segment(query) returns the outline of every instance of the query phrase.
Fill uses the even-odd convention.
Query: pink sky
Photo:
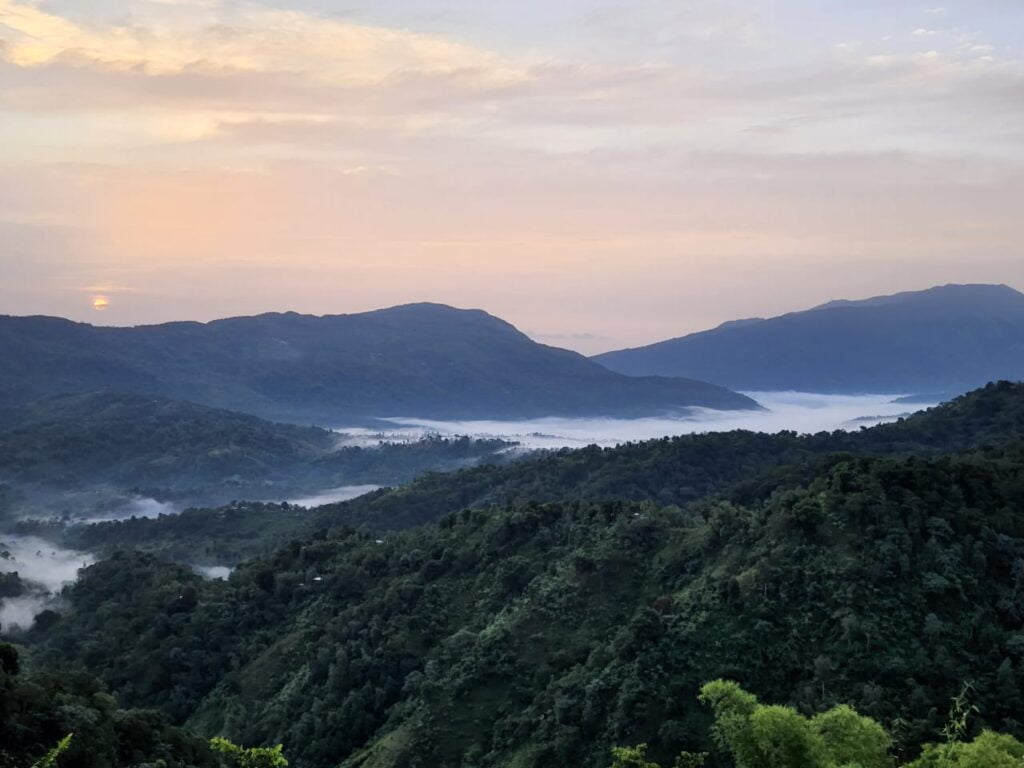
[[[863,4],[842,12],[799,0],[776,3],[771,14],[752,3],[644,0],[628,6],[575,0],[558,3],[357,3],[340,12],[328,2],[0,0],[0,313],[57,315],[110,324],[200,319],[275,310],[339,314],[424,299],[487,309],[548,343],[594,352],[675,336],[737,317],[780,313],[839,297],[854,298],[951,282],[1001,282],[1024,288],[1024,65],[1020,9],[992,0],[927,7],[909,3]]]

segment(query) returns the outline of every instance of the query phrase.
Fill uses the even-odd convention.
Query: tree
[[[41,758],[32,765],[32,768],[55,768],[59,756],[68,749],[73,736],[70,732],[60,740],[55,747],[50,750]]]
[[[889,755],[892,739],[882,726],[873,720],[859,714],[852,708],[846,705],[840,705],[811,718],[811,726],[821,738],[825,747],[829,762],[837,766],[856,765],[862,768],[889,768],[893,762]]]
[[[223,738],[215,737],[210,742],[211,748],[225,757],[228,765],[232,768],[285,768],[289,765],[282,753],[283,747],[279,744],[272,748],[243,748]]]
[[[790,707],[760,704],[755,697],[731,681],[717,680],[702,686],[700,700],[711,706],[715,719],[713,734],[717,743],[729,751],[738,768],[885,768],[892,764],[888,752],[891,742],[889,735],[878,723],[860,715],[849,706],[842,705],[808,719]]]
[[[646,759],[647,744],[643,743],[632,747],[613,747],[611,751],[612,753],[612,759],[611,768],[659,768],[658,764]]]
[[[926,745],[920,758],[909,765],[908,768],[1021,768],[1024,764],[1024,744],[1009,735],[984,731],[972,742],[957,742],[935,745]]]

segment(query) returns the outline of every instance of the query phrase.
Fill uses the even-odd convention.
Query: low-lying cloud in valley
[[[324,490],[312,495],[288,500],[290,504],[306,507],[314,507],[326,504],[348,501],[379,489],[379,485],[366,484],[360,485],[343,486]]]
[[[0,573],[17,573],[25,588],[24,594],[0,599],[0,629],[5,632],[14,627],[29,628],[37,614],[43,610],[54,605],[63,586],[76,581],[78,570],[95,562],[95,558],[87,553],[60,548],[38,537],[3,534],[0,540]]]
[[[546,418],[521,421],[442,421],[404,417],[387,419],[395,425],[393,432],[373,432],[373,439],[403,442],[430,434],[465,435],[478,438],[497,437],[518,442],[522,449],[550,449],[591,445],[612,446],[627,442],[660,438],[667,436],[741,429],[772,433],[788,430],[804,433],[838,430],[853,430],[892,420],[929,406],[895,401],[899,395],[830,395],[795,392],[747,392],[765,408],[761,411],[719,411],[697,408],[681,416],[634,419],[592,418]],[[357,440],[361,432],[354,429],[339,430]]]
[[[162,515],[176,514],[182,510],[172,503],[159,501],[155,499],[144,497],[134,497],[108,512],[81,517],[74,516],[74,522],[86,524],[130,519],[134,517],[141,518],[156,518]]]

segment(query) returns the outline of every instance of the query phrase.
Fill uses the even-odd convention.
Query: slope
[[[228,582],[203,582],[188,571],[141,554],[123,554],[91,567],[66,595],[73,612],[36,633],[39,658],[51,664],[82,663],[101,676],[126,705],[154,707],[203,734],[224,733],[242,742],[284,742],[296,766],[521,766],[604,765],[610,744],[648,741],[657,757],[706,746],[706,716],[694,699],[699,684],[720,675],[735,679],[764,698],[792,703],[811,713],[845,701],[888,725],[901,718],[896,735],[905,748],[938,734],[946,704],[966,678],[974,682],[980,721],[1020,735],[1024,600],[1020,563],[1024,561],[1024,444],[1018,442],[954,457],[837,457],[808,479],[758,496],[711,499],[684,510],[647,504],[564,502],[460,512],[425,527],[384,538],[347,529],[293,544],[238,569]]]
[[[704,382],[653,377],[638,379],[617,375],[573,352],[537,344],[507,323],[485,313],[432,304],[418,304],[359,314],[317,317],[292,313],[233,318],[203,324],[187,322],[129,328],[98,327],[47,317],[0,317],[0,355],[6,362],[0,373],[0,391],[10,401],[24,398],[26,391],[47,394],[115,388],[121,391],[171,397],[281,420],[336,426],[390,416],[442,418],[512,418],[554,415],[631,415],[660,413],[692,406],[728,409],[756,408],[751,399]]]
[[[593,358],[610,369],[631,375],[691,376],[747,391],[789,390],[838,393],[881,393],[962,392],[994,379],[1024,379],[1024,295],[1004,285],[949,285],[860,301],[833,301],[816,308],[764,320],[729,323],[718,328],[642,347],[606,353]]]
[[[606,448],[595,447],[560,451],[505,464],[492,462],[450,473],[428,473],[403,486],[378,491],[344,503],[324,505],[299,518],[270,505],[242,505],[224,509],[197,509],[173,518],[131,520],[76,529],[64,540],[67,546],[86,549],[123,547],[158,552],[171,559],[194,563],[190,557],[216,540],[221,563],[235,563],[243,556],[268,552],[292,539],[336,526],[364,527],[377,532],[412,528],[461,510],[534,501],[651,501],[661,505],[683,506],[734,485],[743,492],[755,495],[777,483],[791,480],[794,464],[806,478],[818,469],[817,461],[836,453],[875,455],[931,454],[966,450],[1024,434],[1024,384],[998,382],[897,422],[858,431],[804,435],[788,432],[773,435],[741,431],[681,436]]]
[[[90,516],[135,494],[183,504],[222,504],[235,498],[267,499],[291,498],[342,485],[395,484],[432,469],[452,469],[494,456],[510,444],[497,440],[428,440],[406,445],[388,445],[372,448],[340,447],[338,435],[322,429],[271,422],[249,415],[160,397],[103,391],[72,395],[59,395],[0,410],[0,482],[5,488],[6,515],[40,513],[48,517],[55,509]]]

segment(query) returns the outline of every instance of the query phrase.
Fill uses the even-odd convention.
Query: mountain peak
[[[605,353],[594,358],[612,370],[631,375],[690,376],[746,391],[794,390],[815,392],[896,394],[964,391],[997,379],[1024,379],[1024,295],[1007,285],[950,284],[858,300],[834,300],[813,308],[763,320],[726,323],[714,329],[634,349]]]
[[[991,309],[991,302],[1008,303],[1014,306],[1024,306],[1024,295],[1006,284],[958,284],[952,283],[915,291],[908,291],[856,300],[836,299],[814,307],[810,311],[843,307],[867,307],[900,304],[925,303],[941,303],[962,307],[974,305]]]

